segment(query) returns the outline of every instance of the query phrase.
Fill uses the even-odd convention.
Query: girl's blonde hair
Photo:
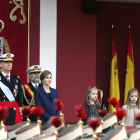
[[[89,99],[89,95],[92,91],[93,90],[97,90],[98,91],[97,87],[93,86],[91,86],[87,89],[84,102],[84,105],[87,105],[91,106],[90,100]],[[100,105],[98,99],[95,101],[95,104]]]
[[[138,96],[136,103],[137,106],[138,104],[138,108],[140,108],[139,103],[139,93],[137,89],[135,88],[131,88],[128,92],[126,103],[125,104],[129,107],[127,108],[131,108],[130,105],[130,99],[131,93],[137,92]]]

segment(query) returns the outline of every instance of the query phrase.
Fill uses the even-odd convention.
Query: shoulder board
[[[28,84],[25,84],[24,87],[27,92],[30,96],[31,97],[35,96],[34,95],[34,92],[33,92]]]
[[[16,77],[21,78],[19,76]]]

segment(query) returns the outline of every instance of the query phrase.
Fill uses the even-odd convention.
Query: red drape
[[[15,55],[13,63],[13,68],[11,73],[16,75],[20,76],[22,84],[25,84],[27,81],[27,74],[26,74],[28,55],[28,0],[24,0],[24,6],[23,4],[24,9],[24,13],[26,16],[26,21],[24,24],[20,24],[19,21],[19,20],[23,19],[23,17],[21,13],[21,9],[19,7],[14,13],[15,16],[16,14],[17,18],[14,22],[10,18],[10,14],[11,12],[16,6],[13,1],[14,0],[0,0],[0,21],[1,19],[4,23],[4,28],[2,32],[0,33],[0,37],[4,37],[8,42],[10,48],[10,52],[14,54]],[[12,2],[10,5],[10,1]],[[18,2],[19,4],[21,3],[19,2]]]
[[[5,107],[12,108],[16,108],[15,122],[15,123],[19,123],[23,120],[22,119],[19,108],[18,103],[14,101],[0,101],[0,106]]]

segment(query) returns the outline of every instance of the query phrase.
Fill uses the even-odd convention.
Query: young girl
[[[87,114],[86,119],[83,120],[84,124],[84,126],[87,122],[87,121],[90,117],[94,117],[99,118],[99,115],[97,111],[100,109],[100,105],[98,99],[97,98],[98,94],[98,90],[97,87],[91,86],[87,89],[87,90],[84,103],[86,111],[86,116]]]
[[[136,121],[135,118],[134,118],[137,113],[140,113],[139,98],[139,94],[137,89],[133,88],[129,90],[128,93],[127,99],[125,105],[122,107],[125,111],[126,109],[126,115],[123,119],[124,122],[126,126],[134,126],[136,125]]]

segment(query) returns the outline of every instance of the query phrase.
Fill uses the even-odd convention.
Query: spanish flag
[[[125,88],[124,103],[126,102],[127,96],[129,89],[134,88],[135,84],[134,75],[134,62],[133,51],[133,47],[131,34],[130,25],[129,26],[129,40],[128,47],[127,60],[126,73]]]
[[[120,96],[119,81],[118,69],[117,56],[116,48],[115,39],[115,34],[114,29],[112,24],[112,31],[113,35],[112,42],[112,55],[111,68],[110,83],[110,91],[109,98],[116,97],[117,100],[120,101]],[[113,112],[114,111],[114,107],[113,106],[109,104],[109,112]]]

